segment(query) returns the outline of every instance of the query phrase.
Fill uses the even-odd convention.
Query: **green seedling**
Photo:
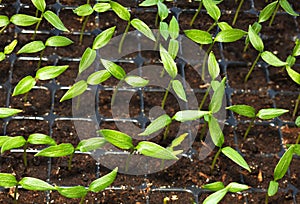
[[[1,30],[0,28],[0,34],[6,29],[10,22],[9,17],[4,15],[0,15],[0,26]]]
[[[251,24],[251,26],[254,32],[258,35],[262,28],[261,24],[257,23],[259,22],[254,22],[252,26]],[[250,43],[249,34],[248,34],[245,40],[245,46],[243,50],[245,52],[246,52],[248,48]]]
[[[287,0],[279,0],[272,2],[269,4],[260,12],[259,17],[258,23],[261,23],[266,21],[270,19],[271,18],[269,25],[271,27],[275,18],[277,12],[280,6],[285,12],[286,12],[290,15],[295,16],[299,16],[299,14],[295,12],[290,4]]]
[[[273,119],[282,115],[285,113],[289,112],[289,110],[276,108],[272,108],[260,109],[256,114],[256,110],[251,106],[247,105],[234,105],[226,108],[227,109],[232,111],[242,116],[243,116],[247,117],[251,119],[251,121],[244,135],[244,140],[248,136],[249,132],[254,124],[256,118],[258,118],[264,120],[268,120]]]
[[[33,40],[35,39],[36,33],[43,18],[44,18],[53,26],[57,29],[63,31],[69,32],[69,31],[64,25],[58,16],[53,12],[49,10],[46,10],[46,4],[45,0],[31,0],[33,4],[36,8],[36,17],[24,14],[16,14],[11,17],[10,21],[14,24],[18,26],[30,26],[36,24],[36,25],[32,39]],[[39,11],[41,13],[39,18],[38,15]]]
[[[82,17],[83,24],[81,29],[79,41],[79,44],[82,44],[83,36],[85,28],[87,24],[89,18],[91,14],[95,11],[99,13],[103,13],[107,11],[112,8],[111,7],[110,4],[106,2],[97,3],[92,7],[90,3],[90,0],[87,0],[86,4],[80,6],[73,10],[74,13],[79,16]]]
[[[0,118],[7,118],[22,112],[23,111],[19,109],[7,108],[0,108]]]
[[[68,165],[68,170],[71,170],[72,166],[72,162],[75,151],[85,152],[89,152],[97,149],[102,147],[105,143],[105,142],[104,138],[100,137],[96,137],[94,138],[90,138],[85,140],[81,140],[79,144],[75,147],[72,144],[68,143],[62,143],[58,145],[53,145],[42,150],[34,155],[35,156],[52,157],[50,158],[56,157],[60,157],[69,156]]]
[[[225,196],[228,192],[233,193],[235,193],[247,190],[250,188],[248,185],[236,183],[237,182],[232,182],[230,183],[225,187],[223,183],[218,181],[219,182],[216,182],[204,185],[201,187],[204,189],[212,191],[216,191],[215,192],[207,197],[203,202],[203,204],[216,204],[220,202]]]
[[[28,164],[27,159],[27,152],[26,152],[28,144],[41,145],[56,145],[55,141],[50,137],[46,135],[37,133],[29,135],[29,136],[27,140],[22,136],[17,136],[13,137],[7,136],[0,136],[0,140],[1,154],[2,154],[6,151],[23,147],[23,160],[25,168],[27,168]]]
[[[39,60],[37,69],[41,68],[40,67],[43,55],[46,48],[47,47],[64,47],[69,45],[73,43],[74,42],[66,37],[60,36],[52,36],[47,39],[45,43],[44,43],[41,41],[33,41],[24,45],[17,53],[18,54],[22,54],[26,53],[28,54],[40,52],[40,60]]]
[[[158,20],[160,17],[160,22],[164,22],[162,21],[167,18],[169,13],[168,7],[163,3],[165,1],[163,0],[158,0],[160,1],[154,0],[146,0],[141,3],[138,5],[144,7],[157,6],[157,12],[155,22],[156,27],[158,24]],[[172,0],[168,0],[166,1],[170,1]]]
[[[16,46],[18,42],[16,39],[12,41],[9,45],[5,46],[4,50],[2,51],[4,52],[0,52],[0,62],[4,60],[5,60],[6,56],[7,55],[11,54]]]
[[[235,25],[236,21],[237,21],[240,10],[244,2],[244,0],[240,0],[240,2],[237,9],[236,10],[235,15],[233,20],[232,25]],[[235,0],[235,3],[239,2],[237,1],[239,0]]]

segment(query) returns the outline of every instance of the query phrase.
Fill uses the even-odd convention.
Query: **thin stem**
[[[232,21],[232,25],[236,25],[235,24],[238,17],[239,12],[244,2],[244,0],[241,0],[239,5],[236,11],[233,22]]]
[[[154,46],[154,50],[157,50],[160,38],[160,33],[158,30],[157,34],[156,39]]]
[[[90,15],[87,16],[82,18],[86,18],[85,19],[82,26],[80,34],[79,42],[80,46],[82,44],[84,31],[88,21]]]
[[[118,52],[121,53],[122,52],[122,48],[124,41],[129,29],[130,25],[130,21],[128,21],[128,23],[126,27],[125,31],[122,36],[119,46]]]
[[[0,34],[2,34],[2,32],[6,29],[8,25],[4,26],[0,31]]]
[[[272,16],[272,17],[269,23],[269,27],[271,27],[274,20],[277,12],[279,8],[280,4],[279,5],[279,1],[277,1],[277,4]]]
[[[167,138],[170,128],[170,124],[168,125],[167,126],[164,132],[163,138],[164,142]]]
[[[255,119],[255,118],[256,117],[252,118],[250,123],[244,135],[244,141],[246,139],[254,123]]]
[[[17,198],[18,190],[18,185],[16,185],[14,193],[14,204],[17,204],[18,202]]]
[[[86,197],[86,195],[84,195],[81,199],[79,204],[83,204]]]
[[[163,77],[165,73],[165,69],[162,69],[160,76],[161,79]]]
[[[248,48],[249,44],[249,43],[248,41],[245,45],[244,50],[243,48],[243,52],[246,52]]]
[[[126,160],[125,171],[126,172],[128,172],[129,164],[130,161],[132,157],[132,154],[130,153],[127,158]]]
[[[202,129],[201,128],[200,140],[199,141],[201,142],[203,140],[205,132],[206,132],[207,127],[207,123],[208,122],[204,121],[204,125]]]
[[[208,29],[207,32],[210,32],[217,24],[216,20]]]
[[[215,43],[215,41],[213,41],[213,42],[208,49],[205,55],[203,60],[202,71],[202,77],[201,75],[203,81],[204,79],[205,81],[205,70],[206,62],[208,58],[208,56],[212,49]]]
[[[155,21],[155,26],[157,27],[158,26],[158,22],[159,16],[157,11]]]
[[[40,19],[37,23],[35,28],[34,33],[31,39],[32,40],[34,40],[36,36],[36,33],[38,29],[43,17],[43,13],[42,12]]]
[[[163,110],[166,102],[166,101],[169,91],[169,90],[171,86],[172,81],[172,79],[169,83],[165,93],[164,97],[162,101],[161,107]]]
[[[118,90],[119,89],[121,85],[121,80],[114,89],[113,94],[111,100],[111,106],[113,106],[115,102],[115,100]]]
[[[72,163],[73,157],[75,152],[73,152],[70,156],[68,162],[68,170],[70,171],[72,167]]]
[[[27,150],[27,145],[26,143],[23,147],[23,160],[25,168],[27,168],[28,164],[27,159],[27,153],[26,148]]]
[[[215,156],[211,165],[211,171],[214,170],[214,167],[217,160],[221,152],[222,148],[220,147],[218,151],[215,155]]]
[[[201,10],[203,4],[202,1],[200,1],[199,6],[196,13],[194,15],[190,23],[190,26],[192,26],[195,20],[199,14]]]
[[[295,118],[299,107],[300,99],[300,94],[299,94],[295,104],[295,108],[294,108],[292,117]]]
[[[211,85],[210,84],[206,91],[204,96],[199,106],[199,110],[201,110],[208,96],[210,89],[211,89]]]
[[[265,204],[268,204],[268,197],[269,199],[268,193],[266,193],[265,200]]]
[[[45,49],[43,49],[40,54],[40,57],[37,68],[38,70],[41,66],[42,58],[44,54]]]
[[[299,144],[300,140],[300,135],[299,133],[297,140],[296,139],[296,144]]]
[[[250,76],[252,72],[260,57],[262,53],[260,52],[256,58],[250,69],[247,74],[244,80],[244,84],[245,83],[249,80],[248,79]]]

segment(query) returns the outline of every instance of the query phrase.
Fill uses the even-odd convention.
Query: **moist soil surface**
[[[210,167],[218,148],[213,149],[203,160],[200,154],[201,149],[205,147],[206,128],[202,121],[189,129],[198,131],[187,155],[168,168],[158,172],[144,176],[137,176],[118,174],[112,188],[98,193],[88,193],[85,203],[130,204],[153,203],[163,203],[164,199],[169,199],[169,203],[201,203],[211,192],[197,191],[202,185],[216,181],[222,181],[226,185],[233,181],[248,184],[252,188],[242,193],[228,193],[220,203],[264,203],[269,182],[273,179],[273,171],[283,152],[286,144],[294,143],[300,133],[300,130],[291,123],[294,119],[292,115],[300,89],[289,77],[283,69],[264,65],[260,60],[248,81],[244,84],[244,79],[251,65],[258,53],[250,46],[246,52],[242,52],[245,44],[241,41],[225,44],[221,47],[216,44],[213,50],[218,59],[222,59],[222,76],[226,76],[228,81],[227,94],[227,104],[247,104],[257,109],[275,107],[288,109],[290,112],[273,121],[262,122],[257,120],[245,140],[243,136],[249,124],[249,119],[236,115],[228,116],[228,122],[224,125],[225,146],[230,146],[239,150],[251,168],[250,173],[235,164],[223,154],[219,157],[213,170]],[[61,19],[71,32],[62,34],[75,42],[66,48],[47,48],[43,56],[49,60],[42,60],[42,66],[69,64],[68,70],[53,81],[38,81],[37,86],[25,96],[11,97],[12,88],[26,75],[35,75],[38,62],[38,54],[23,55],[37,58],[33,60],[23,59],[12,55],[0,64],[0,107],[8,106],[24,110],[20,115],[26,117],[0,120],[0,135],[18,136],[22,135],[26,138],[33,133],[44,133],[52,136],[57,143],[70,143],[76,146],[82,138],[91,136],[88,130],[85,135],[78,135],[72,120],[72,101],[58,102],[68,87],[75,83],[78,71],[79,60],[87,46],[91,46],[97,30],[104,30],[116,24],[117,35],[124,32],[127,24],[110,11],[98,16],[92,15],[88,21],[82,45],[79,45],[79,34],[82,21],[66,6],[60,13]],[[0,157],[0,172],[13,173],[19,181],[26,176],[30,176],[48,181],[52,184],[62,186],[89,185],[93,180],[112,171],[99,163],[88,154],[75,154],[72,163],[72,169],[68,171],[68,157],[50,159],[41,157],[34,157],[32,153],[28,153],[28,167],[23,166],[22,153],[6,152]],[[278,54],[281,59],[285,59],[291,52],[294,45],[293,39],[298,35],[297,21],[287,14],[277,15],[272,27],[263,24],[263,37],[265,49]],[[144,89],[133,94],[125,89],[124,94],[133,95],[128,102],[130,111],[121,117],[138,119],[143,109],[145,116],[154,117],[151,112],[152,108],[160,106],[164,95],[162,91],[156,92],[151,89]],[[300,163],[299,158],[294,158],[291,164],[289,173],[279,181],[279,192],[269,199],[269,203],[300,203],[299,189]],[[119,130],[116,124],[109,120],[112,116],[111,105],[112,89],[119,81],[110,78],[99,91],[97,107],[101,118],[100,128]],[[56,192],[27,191],[19,188],[19,203],[79,203],[80,199],[69,199],[61,196]],[[193,90],[198,90],[195,94],[198,101],[202,100],[205,90],[205,83],[193,68],[183,65],[183,71],[179,71]],[[206,14],[200,13],[193,26],[188,25],[194,13],[182,12],[179,16],[180,29],[208,29],[213,22]],[[31,34],[16,32],[14,26],[10,25],[0,37],[0,50],[16,37],[19,41],[16,50],[20,49],[23,45],[30,41]],[[132,15],[145,21],[151,28],[155,29],[155,13],[146,13],[139,10],[135,1],[126,1],[120,0],[121,4],[132,8]],[[249,25],[257,21],[257,16],[242,12],[252,7],[248,1],[243,6],[235,27],[247,30]],[[163,133],[150,140],[167,147],[177,134],[180,124],[174,122],[170,129],[168,138],[163,141]],[[171,116],[181,109],[178,99],[169,93],[164,111]],[[167,3],[169,7],[177,6],[184,9],[197,9],[198,3],[182,0],[175,3]],[[13,203],[12,195],[15,189],[2,189],[0,193],[0,203]],[[0,14],[11,16],[16,13],[12,2],[3,0],[4,7],[0,9]],[[145,64],[152,64],[158,61],[157,54],[142,53]],[[20,1],[30,8],[23,7],[19,12],[34,15],[35,11],[30,0]],[[237,4],[232,0],[219,5],[222,10],[236,10]],[[86,3],[85,1],[61,0],[61,5],[76,6]],[[128,72],[137,68],[137,64],[119,63]],[[223,14],[221,21],[232,22],[233,14]],[[49,23],[41,22],[40,31],[53,29]],[[37,35],[36,39],[44,41],[50,36],[46,33]],[[261,9],[267,4],[255,0],[256,9]],[[28,146],[33,152],[46,146]],[[295,1],[292,6],[299,12],[300,3]],[[203,110],[207,109],[209,102],[205,102]],[[130,134],[132,129],[121,130]],[[48,6],[56,2],[47,0]],[[91,124],[87,123],[83,126],[88,129]],[[123,59],[135,58],[136,54]],[[300,66],[295,66],[296,71],[300,71]],[[136,127],[140,127],[141,123],[135,122]],[[141,97],[145,103],[141,107]],[[204,138],[200,135],[204,132]]]

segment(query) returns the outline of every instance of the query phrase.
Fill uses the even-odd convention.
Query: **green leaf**
[[[224,96],[225,92],[225,84],[226,78],[223,78],[223,79],[214,92],[209,105],[209,109],[212,113],[216,113],[221,109]]]
[[[62,47],[67,46],[73,43],[73,41],[66,37],[62,36],[54,36],[50,37],[46,40],[45,45],[45,46],[56,47]]]
[[[263,109],[259,110],[258,114],[257,112],[257,117],[261,118],[259,119],[267,120],[272,119],[276,117],[280,116],[285,113],[289,112],[290,111],[285,109],[271,108],[266,108],[268,109]]]
[[[14,24],[18,26],[30,26],[36,23],[42,19],[38,18],[28,15],[24,14],[16,14],[14,15],[10,18],[10,21]]]
[[[293,56],[295,56],[295,57],[300,55],[300,40],[298,39],[296,39],[295,44],[295,46],[293,50]]]
[[[299,157],[300,155],[300,144],[293,144],[294,148],[294,153],[298,155]]]
[[[72,144],[68,143],[62,143],[62,144],[51,146],[41,150],[41,151],[35,154],[34,156],[52,157],[61,157],[70,155],[74,153],[74,148]]]
[[[110,60],[101,59],[101,61],[106,70],[110,72],[110,74],[114,76],[116,78],[120,80],[122,80],[126,75],[125,71],[124,70],[121,66],[118,65],[113,62],[109,61]]]
[[[160,116],[150,123],[144,131],[145,132],[143,132],[138,135],[143,136],[147,136],[156,132],[170,124],[172,121],[172,119],[166,114]]]
[[[278,188],[279,186],[278,182],[274,181],[270,181],[268,189],[268,196],[273,196],[278,192]]]
[[[6,55],[11,54],[14,49],[16,46],[18,42],[16,39],[12,41],[9,45],[5,46],[4,50],[4,54]]]
[[[286,69],[288,74],[294,82],[295,82],[300,85],[300,74],[294,70],[289,66],[286,66]]]
[[[224,136],[222,131],[217,120],[217,119],[212,116],[210,116],[209,119],[208,123],[209,125],[209,130],[213,143],[218,147],[222,147],[222,146],[224,142]]]
[[[0,108],[0,118],[6,118],[22,112],[23,111],[19,109],[7,108]]]
[[[58,16],[53,12],[48,10],[44,14],[45,19],[53,26],[59,30],[69,32],[69,31],[64,25]]]
[[[227,22],[218,22],[217,24],[220,29],[222,30],[233,29]]]
[[[158,0],[147,0],[143,1],[143,2],[139,4],[139,6],[143,6],[148,7],[149,6],[153,6],[157,4]]]
[[[16,96],[22,94],[28,93],[34,86],[36,84],[36,80],[31,76],[27,76],[25,77],[19,81],[15,88],[14,87],[13,95],[11,96]]]
[[[97,85],[105,81],[109,78],[110,78],[111,74],[106,70],[102,70],[95,72],[90,75],[87,80],[87,83],[91,85]]]
[[[44,191],[51,190],[55,190],[55,187],[42,180],[36,178],[28,177],[24,177],[19,183],[24,189],[29,190],[35,190]]]
[[[10,22],[8,17],[4,15],[0,15],[0,27],[2,27],[7,26]]]
[[[215,182],[203,185],[202,188],[205,189],[212,191],[218,191],[225,188],[224,184],[223,183],[223,182],[218,181],[216,182]]]
[[[140,141],[136,147],[136,150],[143,155],[146,156],[159,159],[168,160],[178,160],[178,159],[170,150],[163,147],[155,143],[147,141],[142,141],[141,143]]]
[[[168,49],[168,53],[170,54],[173,59],[175,59],[177,55],[179,48],[179,44],[177,40],[171,39],[170,38]]]
[[[237,182],[231,182],[231,183],[227,185],[228,191],[234,193],[240,192],[246,190],[248,190],[250,187],[248,185],[236,183]]]
[[[294,145],[291,145],[288,149],[283,155],[280,159],[276,166],[274,170],[274,181],[276,181],[282,178],[286,173],[288,169],[293,156],[294,150]]]
[[[6,56],[5,55],[3,52],[0,52],[0,62],[4,60]]]
[[[173,80],[172,83],[172,87],[178,97],[182,100],[186,102],[187,102],[186,94],[182,84],[179,80]]]
[[[36,73],[36,78],[40,80],[46,80],[53,79],[57,77],[63,73],[69,66],[70,65],[65,65],[63,66],[46,66],[42,68],[39,69]]]
[[[63,196],[67,198],[80,198],[84,197],[87,193],[88,192],[86,188],[82,186],[75,186],[73,187],[58,187],[56,190]]]
[[[244,31],[239,29],[228,29],[226,30],[220,31],[217,35],[214,40],[217,42],[222,42],[226,43],[230,42],[234,42],[240,39],[246,34],[248,33]]]
[[[252,23],[254,24],[251,26],[254,32],[257,34],[261,31],[262,27],[258,22],[254,22],[256,23]],[[245,43],[247,47],[250,41],[249,36],[249,32],[248,35],[246,36]]]
[[[131,16],[128,10],[120,4],[116,2],[112,1],[110,1],[110,5],[113,11],[122,19],[126,21],[130,21]]]
[[[85,92],[85,91],[88,87],[88,85],[86,81],[82,80],[77,82],[64,94],[64,95],[60,100],[60,102],[62,102],[66,100],[68,100],[75,97],[80,95]]]
[[[293,16],[299,16],[299,14],[293,10],[292,6],[290,4],[287,0],[279,0],[280,5],[284,10],[285,11],[289,14]]]
[[[174,16],[173,16],[170,22],[168,30],[171,38],[174,39],[176,39],[179,35],[179,26],[178,22]]]
[[[47,135],[39,133],[37,133],[29,135],[28,139],[27,140],[28,143],[32,144],[36,144],[36,145],[40,144],[51,145],[56,145],[56,143],[54,139]]]
[[[179,111],[174,115],[172,119],[177,120],[175,121],[183,122],[196,120],[203,117],[205,115],[209,115],[210,113],[209,111],[193,110],[182,110],[184,111]]]
[[[166,5],[160,1],[158,1],[157,4],[158,10],[158,14],[160,17],[161,21],[162,21],[167,18],[169,11]]]
[[[175,147],[180,145],[188,135],[188,133],[184,133],[174,139],[171,144],[170,148],[173,149]]]
[[[125,150],[132,149],[134,148],[132,141],[132,138],[128,135],[119,131],[106,129],[103,129],[98,131],[105,139],[107,141],[113,145],[121,149],[127,149]]]
[[[220,68],[218,63],[213,52],[210,52],[208,58],[208,70],[210,75],[213,81],[215,79],[219,76],[220,72]]]
[[[125,80],[127,84],[128,84],[133,87],[145,87],[149,82],[150,81],[142,78],[143,77],[135,76],[126,76]]]
[[[82,5],[73,10],[74,13],[79,16],[88,16],[92,14],[94,10],[93,9],[90,4],[86,4]]]
[[[168,26],[169,25],[165,22],[160,22],[159,29],[159,31],[161,35],[164,39],[165,40],[167,40],[169,35]]]
[[[278,58],[272,53],[268,51],[264,51],[261,56],[264,61],[270,65],[277,67],[281,67],[287,65],[287,62],[284,62],[282,61]]]
[[[232,106],[226,107],[226,109],[230,110],[240,115],[251,118],[255,118],[256,116],[256,111],[252,106],[246,105],[234,105]]]
[[[45,0],[31,0],[34,5],[37,9],[43,13],[44,12],[46,8],[46,4]]]
[[[93,49],[99,49],[103,47],[108,44],[112,37],[115,31],[116,26],[114,26],[112,27],[107,29],[102,32],[98,35],[97,36],[94,41],[93,44],[92,50]]]
[[[186,30],[184,31],[185,35],[193,41],[200,44],[211,44],[213,41],[211,34],[205,31],[193,29],[189,30]]]
[[[5,188],[9,188],[12,187],[17,186],[18,183],[15,177],[16,176],[11,175],[13,174],[5,173],[0,173],[0,186]]]
[[[160,45],[160,55],[164,68],[169,75],[174,79],[177,75],[177,67],[175,62],[169,53],[164,49],[162,45]]]
[[[226,147],[222,148],[222,153],[234,162],[240,166],[244,168],[250,172],[251,172],[250,168],[247,163],[244,159],[237,151],[232,148],[228,146],[229,147]]]
[[[26,143],[26,141],[23,136],[14,136],[16,137],[11,137],[6,140],[3,144],[1,148],[1,154],[5,152],[6,151],[13,149],[19,148],[24,146]]]
[[[96,193],[97,193],[103,190],[107,187],[111,185],[114,181],[117,175],[118,167],[116,167],[113,171],[106,175],[100,178],[95,180],[89,185],[89,189],[88,190],[93,192]]]
[[[220,202],[224,197],[228,191],[228,189],[226,188],[224,188],[220,190],[215,192],[207,197],[203,202],[203,204],[216,204]]]
[[[221,15],[221,11],[220,10],[215,3],[211,0],[202,0],[203,2],[203,4],[206,10],[210,17],[214,19],[214,21],[218,21]]]
[[[278,2],[279,1],[275,1],[269,4],[260,12],[259,17],[258,23],[261,23],[267,21],[272,15],[275,10],[276,6]]]
[[[93,10],[94,10],[99,13],[105,12],[109,10],[110,8],[111,10],[111,7],[109,3],[96,3],[93,8]]]
[[[249,27],[248,33],[250,41],[252,45],[257,51],[262,52],[263,52],[264,48],[264,46],[263,42],[259,36],[251,26],[250,24]]]
[[[12,137],[6,136],[0,136],[0,148],[9,138],[13,138]]]
[[[100,137],[93,137],[95,138],[84,139],[86,140],[81,140],[77,147],[76,146],[76,150],[78,150],[82,152],[87,152],[95,150],[101,148],[106,142],[106,140],[104,138]]]
[[[298,127],[300,127],[300,116],[298,116],[295,121],[295,125]],[[1,109],[0,107],[0,111],[1,113]],[[1,115],[1,114],[0,113],[0,115]],[[1,118],[1,117],[0,116],[0,118]]]
[[[45,46],[43,42],[41,41],[33,41],[29,43],[24,45],[17,53],[17,54],[26,53],[34,53],[39,52],[45,49]]]
[[[286,68],[287,66],[291,67],[295,64],[296,60],[297,59],[293,56],[289,55],[286,60],[287,63]]]
[[[93,63],[96,58],[96,50],[94,50],[88,47],[83,54],[80,61],[79,68],[79,74],[80,74],[85,70]]]
[[[138,18],[134,18],[136,19],[131,20],[131,25],[140,32],[150,39],[154,41],[156,41],[156,40],[151,30],[146,23],[145,23],[139,19]]]

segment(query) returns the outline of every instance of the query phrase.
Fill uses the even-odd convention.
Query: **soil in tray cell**
[[[47,121],[31,120],[11,120],[8,125],[7,128],[7,135],[10,136],[23,136],[27,137],[31,134],[36,133],[40,133],[44,134],[49,135],[49,125]]]
[[[45,192],[41,191],[30,191],[22,189],[19,189],[18,192],[19,195],[18,200],[19,203],[29,204],[30,203],[46,203],[46,196]],[[0,202],[9,204],[13,204],[14,203],[13,196],[14,191],[13,189],[9,190],[10,189],[5,189],[5,190],[0,192]]]
[[[78,62],[60,61],[60,64],[58,65],[69,65],[68,69],[63,73],[56,78],[56,83],[61,86],[71,86],[76,83],[75,79],[77,78],[79,66],[79,62]]]
[[[191,193],[183,192],[166,192],[152,191],[149,195],[149,202],[152,203],[162,203],[166,201],[167,201],[167,203],[175,204],[188,203],[193,203],[194,201],[194,197]]]
[[[279,118],[284,121],[294,121],[295,119],[294,117],[293,119],[293,114],[295,107],[296,101],[298,97],[298,94],[291,95],[277,94],[275,98],[276,107],[285,109],[289,110],[289,112],[284,114],[281,116]],[[296,112],[296,118],[299,114],[300,116],[300,112],[299,107],[298,110]]]
[[[0,77],[0,84],[4,84],[7,80],[8,82],[9,77],[10,63],[6,60],[4,61],[1,62],[0,74],[1,72]]]
[[[6,90],[1,88],[0,91],[0,107],[4,107],[6,104]]]
[[[281,127],[281,129],[283,137],[283,141],[282,141],[284,145],[291,144],[295,144],[299,135],[300,135],[300,128],[296,127],[289,127],[288,125],[284,125],[286,126]]]

